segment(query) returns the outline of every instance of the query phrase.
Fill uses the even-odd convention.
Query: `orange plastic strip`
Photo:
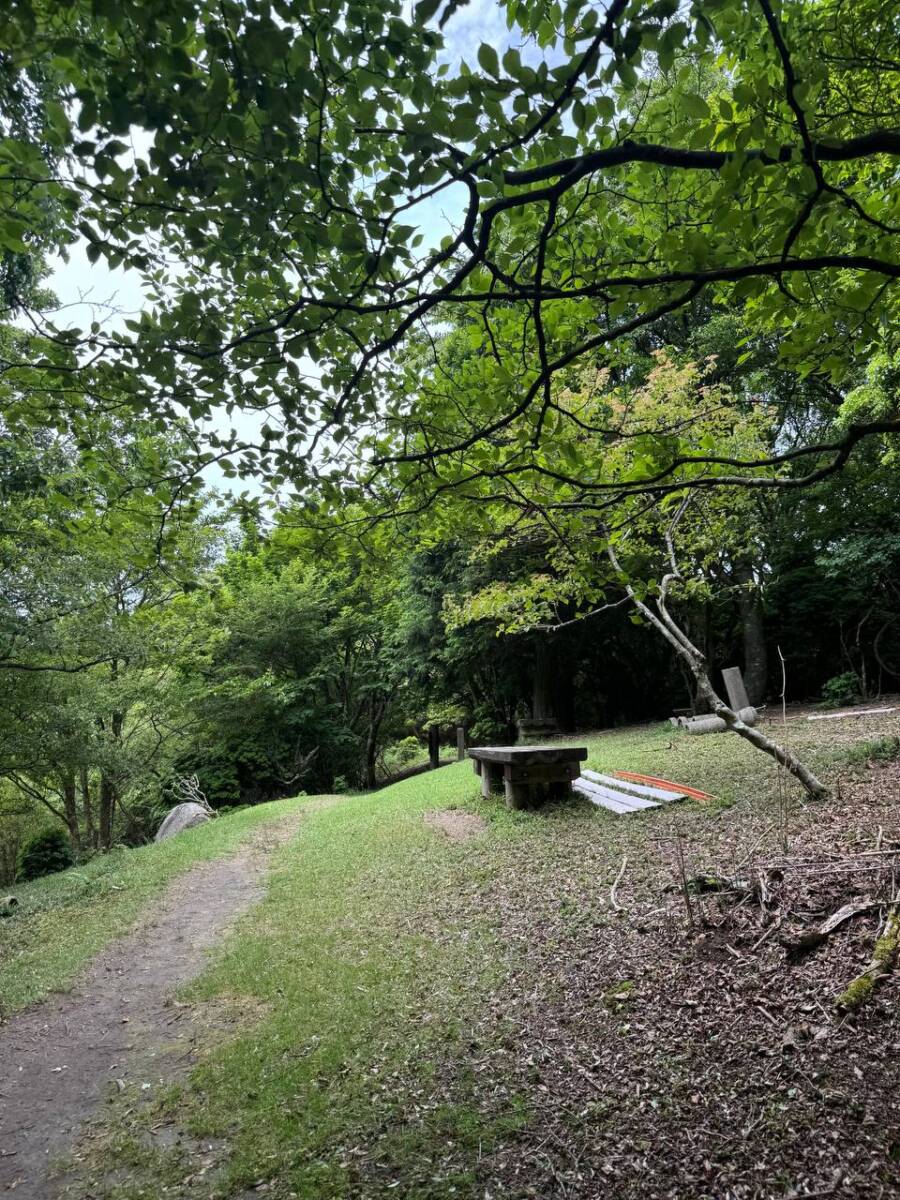
[[[612,773],[620,779],[664,787],[674,791],[678,791],[695,799],[706,800],[715,799],[712,795],[703,791],[662,778],[626,771],[616,771]]]

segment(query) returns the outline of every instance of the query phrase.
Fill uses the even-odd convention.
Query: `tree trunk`
[[[94,815],[90,787],[89,772],[87,766],[81,766],[80,771],[80,786],[82,805],[82,817],[84,824],[86,842],[91,848],[97,849],[97,832],[94,821]]]
[[[813,799],[823,799],[829,795],[828,789],[791,751],[772,740],[755,727],[745,724],[735,712],[718,697],[707,674],[702,662],[699,658],[692,666],[699,688],[715,714],[724,720],[728,728],[773,758],[796,777]]]
[[[76,853],[81,849],[81,841],[77,805],[76,784],[74,772],[65,772],[61,780],[65,822],[68,829],[72,849]]]
[[[390,701],[390,695],[383,695],[376,698],[371,696],[368,726],[364,750],[364,787],[373,789],[376,785],[376,764],[378,748],[378,734]]]
[[[108,850],[112,844],[114,816],[119,797],[119,780],[114,769],[107,765],[101,770],[100,785],[99,839],[101,849]],[[118,751],[124,724],[124,713],[114,712],[111,717],[110,728],[112,746]]]
[[[741,585],[738,592],[738,602],[742,631],[744,656],[743,678],[751,705],[757,706],[763,703],[767,692],[768,674],[767,648],[763,612],[758,590],[754,585],[754,576],[751,564],[745,560],[737,564],[736,575]]]
[[[112,844],[113,823],[117,799],[117,792],[114,780],[107,771],[102,771],[100,778],[99,807],[99,845],[101,849],[108,850]]]
[[[367,735],[365,746],[364,771],[364,787],[370,789],[376,787],[377,733],[377,729],[370,725]]]

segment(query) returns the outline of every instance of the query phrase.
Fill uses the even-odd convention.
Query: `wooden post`
[[[462,761],[466,758],[467,744],[467,733],[465,725],[458,725],[456,731],[458,760]]]
[[[440,764],[440,728],[436,725],[430,725],[428,732],[429,756],[429,763],[430,769],[437,769]]]

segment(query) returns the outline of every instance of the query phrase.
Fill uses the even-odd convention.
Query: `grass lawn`
[[[846,1178],[872,1196],[897,1194],[899,1147],[891,1118],[900,1081],[896,983],[889,982],[859,1018],[836,1013],[832,997],[867,962],[876,917],[855,922],[804,963],[788,966],[776,933],[808,912],[832,911],[874,877],[813,880],[793,866],[780,868],[779,909],[698,896],[689,916],[677,887],[681,858],[689,871],[754,872],[774,860],[840,862],[875,844],[900,847],[900,800],[896,762],[868,766],[861,744],[900,734],[897,714],[864,722],[788,722],[786,738],[839,788],[833,802],[805,805],[758,754],[732,736],[690,737],[656,725],[587,736],[590,767],[629,768],[699,786],[720,797],[715,805],[686,804],[619,818],[576,801],[530,813],[508,813],[499,798],[483,801],[469,763],[308,811],[297,838],[276,853],[267,897],[241,920],[203,976],[185,994],[202,1032],[196,1066],[175,1084],[120,1095],[82,1147],[84,1194],[106,1198],[377,1197],[735,1197],[801,1195]],[[92,942],[81,939],[81,957],[137,912],[152,890],[195,857],[220,853],[268,813],[260,808],[216,823],[166,847],[137,852],[136,876],[122,897],[105,888],[91,914]],[[454,840],[426,824],[425,813],[443,808],[479,815],[485,828],[468,840]],[[38,890],[20,953],[40,962],[29,926],[44,920],[48,939],[60,936],[66,906],[41,908]],[[77,966],[70,952],[49,951],[55,979]],[[71,893],[68,910],[86,914],[91,900]],[[609,890],[621,872],[615,904]]]

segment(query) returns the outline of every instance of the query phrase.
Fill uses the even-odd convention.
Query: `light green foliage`
[[[394,772],[417,762],[425,760],[426,752],[419,739],[414,736],[409,736],[387,747],[384,754],[384,764],[388,775]]]
[[[692,495],[678,486],[696,477],[711,478],[728,467],[691,463],[697,451],[766,464],[776,424],[776,405],[747,405],[742,395],[710,377],[716,364],[679,363],[660,350],[653,355],[643,383],[614,387],[606,372],[594,372],[557,396],[559,409],[577,416],[581,429],[573,443],[555,441],[541,457],[555,473],[532,484],[530,507],[523,513],[516,499],[526,494],[518,481],[506,489],[507,511],[494,509],[493,549],[529,536],[545,546],[547,569],[492,583],[467,597],[446,599],[447,617],[452,626],[489,618],[506,633],[560,622],[569,614],[621,599],[620,585],[630,580],[644,597],[659,587],[659,580],[674,570],[666,534],[678,514],[673,548],[682,577],[677,588],[680,600],[706,600],[711,593],[711,578],[730,580],[734,561],[758,555],[759,514],[749,493],[704,492]],[[581,462],[592,464],[593,488],[605,496],[602,506],[585,501],[580,481],[566,475],[565,456],[570,447]],[[631,490],[637,477],[665,480],[662,494],[654,503]],[[605,559],[605,544],[614,545],[624,576]],[[505,485],[492,482],[487,485],[495,495]],[[683,513],[679,507],[688,495],[691,501]],[[759,475],[770,473],[764,464]]]

